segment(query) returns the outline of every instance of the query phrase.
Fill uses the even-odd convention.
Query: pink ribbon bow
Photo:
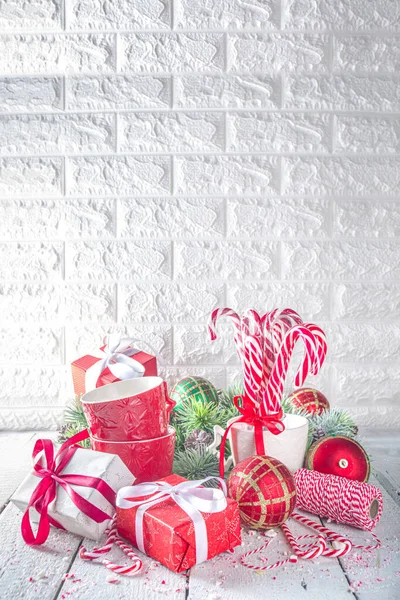
[[[49,505],[56,497],[58,484],[63,488],[77,508],[97,523],[104,522],[112,517],[78,494],[70,485],[75,485],[97,489],[111,505],[115,507],[116,493],[106,482],[99,478],[90,476],[75,474],[63,474],[62,472],[78,448],[75,444],[89,437],[88,430],[83,430],[63,443],[55,455],[55,449],[52,441],[48,439],[42,439],[37,441],[34,447],[32,455],[33,461],[43,450],[43,457],[33,464],[33,474],[41,479],[32,494],[26,510],[22,518],[21,531],[24,541],[29,545],[39,545],[44,543],[48,537],[51,525],[63,529],[65,528],[48,514]],[[36,509],[40,516],[36,535],[34,534],[30,517],[30,508]]]

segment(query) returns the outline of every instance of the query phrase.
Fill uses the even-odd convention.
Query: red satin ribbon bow
[[[263,427],[266,427],[272,434],[277,435],[284,431],[286,425],[282,422],[283,414],[282,408],[278,413],[269,414],[262,416],[257,413],[255,407],[249,402],[244,406],[239,406],[239,400],[243,400],[242,396],[238,395],[233,398],[233,402],[236,407],[242,416],[230,424],[227,428],[221,441],[220,448],[220,459],[219,463],[220,477],[224,477],[225,464],[224,463],[224,454],[226,441],[231,427],[236,423],[242,422],[254,426],[254,432],[256,451],[257,455],[265,455],[265,448],[263,434]]]
[[[34,463],[33,474],[42,479],[34,490],[22,519],[21,528],[22,537],[28,545],[39,545],[45,542],[49,534],[50,524],[63,530],[64,527],[48,515],[48,507],[55,498],[58,484],[63,488],[77,508],[97,523],[104,522],[112,517],[81,496],[70,485],[96,488],[115,508],[116,494],[112,488],[100,478],[76,474],[63,474],[62,472],[78,448],[75,444],[89,437],[88,430],[83,430],[63,443],[55,455],[53,441],[46,439],[38,440],[34,447],[32,455],[33,461],[43,451],[43,458]],[[33,532],[29,512],[31,507],[35,508],[40,515],[36,537]]]

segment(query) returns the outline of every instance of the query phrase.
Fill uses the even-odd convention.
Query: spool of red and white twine
[[[84,560],[95,560],[99,558],[103,558],[102,562],[104,566],[115,574],[132,576],[137,574],[142,571],[143,565],[142,561],[134,551],[131,546],[128,545],[118,536],[116,524],[116,517],[114,516],[107,531],[107,539],[105,544],[101,547],[89,551],[82,547],[79,553],[80,558]],[[124,565],[119,565],[103,557],[111,550],[114,544],[118,546],[128,557],[132,562],[132,564]]]
[[[370,484],[351,480],[347,478],[305,469],[299,469],[294,474],[297,492],[296,507],[317,515],[321,517],[369,531],[373,529],[381,518],[383,507],[383,500],[381,491],[377,487]]]

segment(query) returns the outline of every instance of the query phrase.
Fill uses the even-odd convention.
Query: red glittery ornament
[[[368,481],[370,470],[370,466],[369,459],[365,451],[360,444],[353,439],[343,436],[338,436],[334,437],[325,437],[311,446],[306,458],[306,468],[317,471],[322,473],[345,477],[354,480],[364,482]]]
[[[312,415],[318,414],[319,415],[326,410],[329,410],[330,406],[329,402],[325,396],[318,390],[311,388],[300,388],[288,396],[288,399],[293,406],[299,409],[301,409]]]
[[[267,529],[279,526],[286,521],[294,510],[296,498],[296,490],[294,478],[288,468],[277,459],[266,456],[252,456],[238,463],[231,472],[227,481],[228,495],[238,503],[240,516],[243,524],[254,529]]]

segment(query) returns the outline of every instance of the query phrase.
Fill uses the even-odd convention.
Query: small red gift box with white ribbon
[[[137,342],[133,339],[126,337],[122,338],[116,334],[107,336],[105,345],[91,354],[83,356],[72,362],[71,365],[74,389],[75,394],[79,396],[95,388],[122,380],[145,376],[157,376],[157,360],[155,356],[142,351],[134,347]]]
[[[172,475],[152,483],[144,483],[120,489],[117,495],[116,513],[118,533],[141,551],[161,563],[174,572],[180,572],[241,544],[240,522],[237,502],[226,497],[226,484],[221,478],[210,477],[197,481],[189,481],[177,475]],[[218,480],[223,489],[207,488],[200,485],[210,480]]]

